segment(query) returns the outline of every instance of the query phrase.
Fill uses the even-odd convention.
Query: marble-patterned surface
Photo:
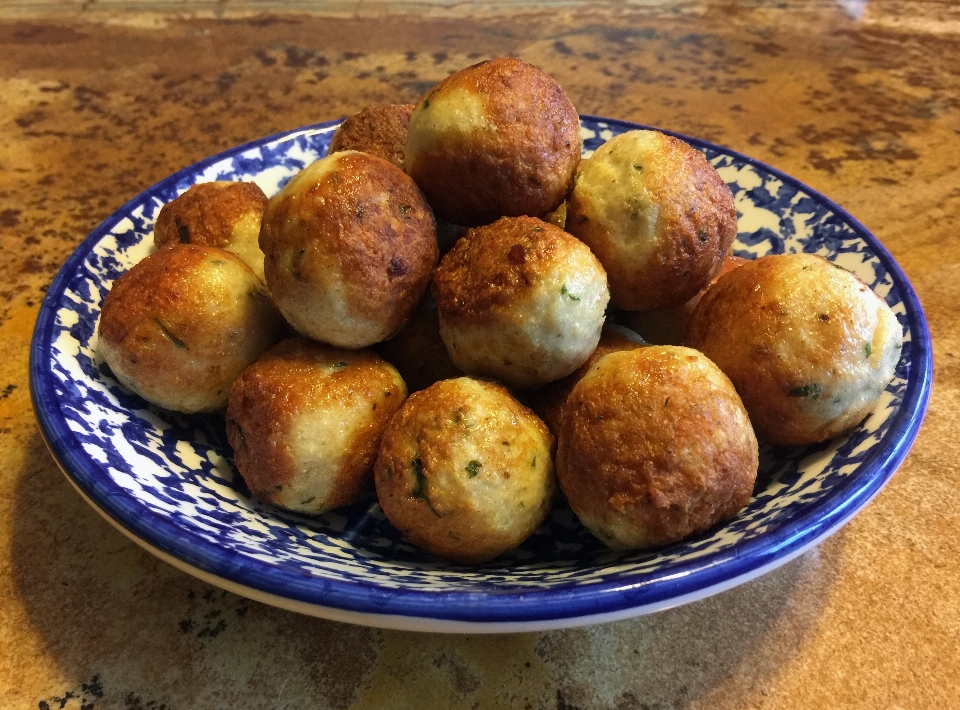
[[[582,708],[960,708],[960,533],[960,446],[954,432],[960,400],[960,237],[960,17],[948,2],[706,2],[494,7],[475,3],[393,14],[300,14],[221,10],[219,18],[116,10],[95,2],[70,11],[0,13],[0,285],[0,708]],[[820,547],[765,577],[706,601],[640,619],[570,631],[510,636],[441,636],[374,630],[297,616],[211,588],[144,553],[95,515],[58,472],[37,431],[27,387],[28,344],[40,298],[66,256],[97,223],[149,184],[206,155],[269,133],[354,112],[373,100],[411,101],[436,81],[466,63],[508,53],[538,64],[562,82],[579,110],[659,125],[730,146],[779,167],[835,199],[869,227],[895,256],[919,292],[933,332],[936,375],[931,409],[913,451],[887,488],[850,525]]]

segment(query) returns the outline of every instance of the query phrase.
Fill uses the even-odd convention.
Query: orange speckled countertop
[[[51,0],[0,5],[0,385],[0,708],[123,709],[236,708],[516,708],[570,710],[802,708],[806,710],[960,708],[960,341],[960,9],[946,0],[921,2],[878,0],[500,3],[128,2]],[[634,620],[564,631],[493,636],[439,635],[377,630],[295,615],[211,587],[142,551],[89,508],[60,473],[41,439],[30,403],[27,368],[32,327],[45,289],[67,256],[98,223],[147,186],[200,158],[267,134],[348,114],[374,101],[411,102],[451,70],[504,53],[530,60],[560,81],[580,111],[657,125],[720,143],[770,163],[835,199],[874,232],[907,272],[925,308],[934,342],[935,382],[928,416],[910,455],[885,489],[853,522],[818,547],[755,581],[700,602]]]

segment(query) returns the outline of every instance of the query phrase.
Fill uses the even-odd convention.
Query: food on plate
[[[467,67],[442,81],[417,102],[410,121],[404,150],[407,171],[422,189],[438,216],[452,223],[470,226],[487,224],[502,216],[541,216],[556,209],[565,198],[581,153],[580,117],[559,84],[537,68],[514,58],[498,58]]]
[[[168,409],[188,413],[216,410],[225,407],[231,383],[243,370],[278,341],[282,319],[266,293],[263,284],[251,268],[232,253],[212,247],[186,244],[162,249],[145,258],[117,280],[104,300],[98,328],[100,353],[121,383],[152,403]]]
[[[599,360],[575,387],[565,403],[556,462],[559,483],[575,513],[586,527],[608,546],[618,549],[644,548],[674,542],[736,515],[749,501],[758,471],[758,445],[749,418],[732,384],[716,365],[700,352],[677,346],[651,346],[608,354]]]
[[[704,288],[719,271],[737,233],[736,211],[731,191],[702,153],[680,140],[655,131],[634,130],[612,137],[579,166],[567,205],[566,229],[591,247],[608,273],[612,304],[627,311],[678,307]]]
[[[559,434],[562,417],[563,406],[570,393],[579,380],[583,378],[596,362],[608,353],[636,349],[646,345],[643,339],[636,333],[622,326],[609,323],[603,325],[598,345],[585,362],[571,374],[559,380],[548,383],[525,394],[524,401],[544,422],[555,436]]]
[[[406,397],[406,386],[396,370],[369,350],[343,350],[297,337],[281,342],[243,372],[232,386],[226,415],[228,436],[238,470],[251,492],[282,508],[307,513],[319,513],[357,501],[372,490],[372,468],[385,428]]]
[[[700,301],[689,323],[687,344],[704,352],[730,377],[743,400],[759,437],[773,444],[811,444],[834,437],[853,429],[870,412],[893,376],[902,344],[902,329],[895,315],[883,300],[852,273],[814,254],[769,255],[748,263],[721,277]]]
[[[463,372],[453,364],[439,331],[439,321],[436,304],[428,290],[413,315],[401,331],[391,339],[379,344],[376,349],[382,357],[396,367],[407,384],[410,393],[421,390],[438,381],[462,376]]]
[[[335,132],[330,144],[329,153],[352,150],[368,153],[385,159],[404,170],[403,148],[406,140],[407,128],[414,105],[410,104],[403,105],[379,103],[369,106],[346,119]]]
[[[293,327],[301,334],[342,348],[362,348],[389,338],[400,330],[425,292],[438,257],[434,215],[414,182],[396,166],[381,158],[354,151],[338,152],[314,163],[300,172],[267,204],[259,241],[265,255],[266,283],[278,307]]]
[[[684,142],[655,131],[635,130],[612,137],[582,163],[579,117],[560,86],[535,66],[504,57],[471,66],[442,81],[413,105],[374,104],[343,122],[332,138],[329,155],[304,169],[269,201],[253,183],[198,184],[159,211],[154,237],[161,249],[121,278],[104,303],[100,350],[120,381],[159,405],[188,413],[224,407],[238,468],[253,493],[287,509],[315,514],[359,500],[374,481],[386,517],[424,551],[463,563],[484,562],[520,544],[545,519],[554,487],[552,431],[559,440],[557,475],[574,511],[592,532],[612,548],[641,548],[673,542],[734,516],[749,501],[758,468],[757,435],[775,444],[808,444],[847,432],[870,411],[893,374],[902,340],[899,324],[887,305],[851,274],[811,255],[744,260],[730,255],[738,220],[731,191],[703,155]],[[518,390],[540,418],[487,376]],[[283,342],[254,363],[291,326],[302,336]]]
[[[502,386],[493,382],[465,377],[438,382],[425,390],[412,394],[388,426],[375,466],[376,491],[383,513],[417,548],[454,561],[467,564],[485,562],[517,546],[535,531],[547,515],[555,487],[552,457],[553,438],[543,423]]]
[[[251,182],[238,182],[218,181],[193,185],[185,192],[161,208],[154,227],[154,241],[159,248],[173,244],[192,244],[222,248],[236,254],[263,280],[263,255],[258,243],[262,215],[267,203],[267,197],[257,185]]]
[[[597,345],[609,296],[603,266],[583,243],[558,228],[534,217],[509,217],[469,231],[442,260],[434,275],[432,288],[439,315],[441,336],[455,365],[465,372],[495,377],[512,387],[528,387],[563,378],[582,364]]]
[[[618,322],[635,331],[645,340],[651,344],[674,345],[683,345],[689,320],[696,306],[707,289],[715,283],[719,277],[744,263],[748,260],[730,254],[724,261],[720,272],[707,287],[681,306],[643,311],[618,311],[617,316]]]

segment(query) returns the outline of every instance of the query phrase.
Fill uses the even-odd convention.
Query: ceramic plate
[[[838,529],[877,493],[902,461],[918,431],[930,392],[932,359],[928,329],[914,291],[890,255],[867,230],[837,205],[794,179],[755,160],[706,142],[679,135],[705,154],[733,190],[740,218],[736,254],[749,258],[780,252],[816,252],[856,273],[890,304],[904,329],[904,346],[895,377],[870,416],[850,435],[813,447],[763,449],[757,486],[750,504],[734,521],[654,552],[611,552],[582,528],[568,507],[559,501],[543,526],[517,550],[479,568],[454,566],[419,553],[386,521],[374,500],[313,517],[289,514],[252,497],[233,467],[221,415],[183,416],[151,406],[119,385],[98,354],[96,325],[102,300],[116,278],[152,250],[151,227],[161,206],[199,181],[251,179],[272,195],[295,173],[326,153],[336,121],[266,138],[206,159],[158,183],[121,208],[90,235],[70,257],[48,291],[37,322],[30,355],[33,403],[45,438],[70,481],[97,510],[129,537],[169,562],[216,585],[285,608],[334,619],[385,627],[437,631],[495,632],[559,628],[630,617],[681,604],[730,588],[788,561]],[[582,120],[585,156],[614,135],[640,126],[586,115]]]

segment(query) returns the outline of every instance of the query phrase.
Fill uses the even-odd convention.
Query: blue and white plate
[[[199,181],[251,179],[272,195],[295,173],[326,153],[336,121],[265,138],[206,159],[158,183],[121,208],[92,233],[70,257],[51,286],[39,315],[30,352],[33,404],[50,449],[81,495],[114,525],[139,544],[187,572],[242,595],[304,613],[375,626],[432,631],[493,632],[549,629],[616,620],[675,606],[727,589],[783,564],[837,530],[875,495],[899,466],[919,430],[930,392],[932,361],[928,329],[914,290],[890,255],[866,229],[837,205],[794,179],[755,160],[701,140],[679,136],[705,153],[734,192],[740,218],[736,253],[751,259],[767,253],[816,252],[856,273],[890,304],[904,329],[904,348],[895,376],[873,412],[851,435],[812,447],[763,450],[757,488],[749,505],[735,520],[677,544],[646,552],[611,552],[582,528],[568,507],[559,502],[545,524],[517,550],[479,568],[454,566],[418,552],[386,521],[374,500],[313,517],[289,514],[252,497],[233,467],[221,415],[183,416],[151,406],[119,385],[97,352],[96,324],[103,298],[116,278],[152,250],[152,225],[161,206]],[[641,126],[587,116],[582,118],[585,155],[613,135]]]

